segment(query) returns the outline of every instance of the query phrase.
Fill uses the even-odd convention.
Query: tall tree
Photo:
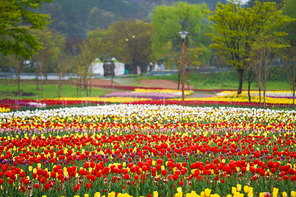
[[[239,84],[237,92],[239,95],[242,91],[243,79],[243,74],[247,67],[252,66],[252,44],[256,41],[255,37],[259,34],[263,32],[267,34],[274,30],[278,27],[291,21],[291,18],[285,15],[279,10],[279,5],[269,2],[262,3],[256,0],[256,4],[251,8],[240,7],[240,6],[232,2],[225,5],[221,4],[217,5],[215,12],[209,19],[214,23],[216,34],[211,34],[212,40],[214,43],[210,45],[210,47],[216,49],[218,54],[222,56],[228,65],[232,65],[237,72],[239,77]]]
[[[285,70],[287,74],[287,78],[289,83],[290,83],[290,87],[292,91],[293,103],[293,109],[295,109],[295,100],[296,82],[296,55],[295,57],[296,51],[295,53],[296,49],[294,46],[291,50],[291,51],[286,50],[286,52],[294,54],[294,56],[290,56],[286,61],[286,66]],[[291,57],[293,58],[290,58]]]
[[[53,66],[53,70],[57,75],[59,79],[58,86],[58,97],[61,97],[62,86],[63,84],[63,79],[70,70],[72,64],[73,58],[71,55],[67,54],[62,54],[64,55],[60,55],[54,67]]]
[[[269,34],[263,33],[262,33],[255,37],[256,41],[252,45],[254,52],[255,63],[257,65],[253,67],[256,74],[256,80],[259,91],[259,101],[261,105],[261,89],[263,92],[263,105],[265,109],[266,105],[265,99],[267,87],[273,74],[274,74],[273,69],[273,65],[276,58],[279,50],[290,46],[286,44],[280,44],[279,41],[279,37],[285,35],[284,33],[278,33],[274,32]]]
[[[295,13],[296,5],[296,0],[287,0],[287,2],[284,6],[283,9],[283,13],[289,16],[294,19],[294,20],[284,26],[283,28],[288,34],[285,38],[286,41],[290,43],[291,47],[289,49],[282,51],[285,55],[283,59],[284,59],[286,65],[285,68],[287,74],[287,78],[290,84],[293,96],[293,110],[295,107],[295,101],[296,81],[296,19],[296,11]]]
[[[54,30],[50,30],[49,28],[46,28],[42,30],[30,30],[30,33],[38,37],[38,41],[42,43],[42,49],[40,49],[36,55],[33,55],[32,60],[35,62],[40,62],[36,65],[42,66],[40,68],[40,75],[42,72],[45,78],[44,82],[44,84],[47,79],[47,76],[48,70],[50,66],[54,60],[56,61],[60,54],[62,49],[63,49],[65,44],[65,37]],[[37,82],[38,83],[38,79]],[[38,88],[38,84],[37,85]]]
[[[8,60],[11,67],[15,69],[16,75],[16,83],[18,86],[18,95],[20,95],[20,73],[21,73],[23,68],[25,64],[23,63],[26,62],[21,60],[15,55],[7,55],[6,57]]]
[[[143,20],[144,21],[136,20],[130,20],[126,21],[120,20],[122,21],[115,22],[110,25],[108,37],[106,38],[108,42],[108,47],[112,54],[117,57],[117,59],[128,64],[132,64],[135,72],[137,67],[138,65],[142,71],[144,70],[152,59],[152,45],[150,35],[151,37],[152,28],[151,24],[147,23]]]
[[[34,9],[38,9],[45,2],[50,2],[54,0],[26,0],[28,1],[18,0],[11,1],[5,0],[0,0],[0,52],[6,55],[15,55],[19,58],[30,59],[32,55],[40,49],[41,45],[38,41],[36,37],[28,33],[28,29],[21,27],[22,23],[29,24],[31,29],[41,29],[49,23],[49,15],[43,14],[38,14],[34,12],[29,10],[28,8]]]
[[[197,5],[184,2],[178,2],[171,6],[162,5],[154,8],[151,15],[153,30],[152,38],[153,46],[153,51],[158,58],[163,58],[169,55],[171,50],[176,51],[180,50],[181,44],[181,38],[178,32],[183,31],[189,32],[189,36],[187,37],[185,42],[188,47],[204,47],[203,54],[199,60],[204,63],[209,65],[210,60],[211,56],[211,51],[209,47],[211,40],[204,34],[213,32],[213,28],[207,19],[209,15],[205,10],[209,10],[208,6],[205,3]]]
[[[90,69],[91,63],[94,61],[98,54],[103,53],[101,52],[105,50],[105,46],[104,43],[100,40],[93,40],[87,39],[82,42],[82,43],[77,45],[76,47],[79,51],[80,53],[75,56],[74,57],[74,61],[72,61],[75,67],[75,72],[80,76],[83,81],[83,84],[85,96],[88,96],[88,80],[89,78],[92,74],[92,69]]]

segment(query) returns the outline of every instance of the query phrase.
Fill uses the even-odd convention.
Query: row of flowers
[[[293,98],[293,92],[291,91],[284,91],[280,90],[282,91],[266,91],[265,95],[266,97],[279,98]],[[217,93],[217,96],[226,97],[224,96],[231,97],[237,96],[237,93],[233,91],[222,91],[219,93]],[[258,91],[250,91],[251,96],[259,96]],[[248,94],[248,92],[246,91],[242,91],[241,95],[247,96]],[[261,96],[263,96],[263,92],[261,92]]]
[[[132,91],[139,88],[140,89],[165,89],[167,88],[154,87],[156,88],[152,87],[147,87],[131,86],[125,86],[111,85],[113,86],[109,85],[93,85],[91,86],[97,87],[112,88],[119,89],[130,90]],[[224,89],[199,89],[193,88],[189,90],[192,91],[196,91],[213,92],[230,91],[234,91],[236,90]],[[174,90],[176,89],[172,89],[170,90]]]
[[[153,93],[168,94],[172,94],[180,96],[182,96],[182,92],[181,90],[165,89],[150,89],[136,88],[134,91],[134,92],[139,93]],[[191,90],[184,90],[184,95],[190,95],[194,92]]]
[[[135,105],[111,105],[94,107],[73,108],[5,113],[0,114],[0,183],[1,187],[0,192],[2,196],[104,196],[185,196],[254,196],[295,196],[296,187],[295,182],[296,178],[295,123],[296,111],[284,111],[236,108],[220,108],[184,107],[175,105],[167,106]]]
[[[161,99],[168,99],[182,96],[182,91],[180,90],[162,89],[147,89],[137,88],[132,92],[117,92],[108,94],[104,97],[127,97],[146,98],[150,98],[154,100]],[[192,91],[186,90],[185,92],[184,90],[184,95],[190,95],[194,92]]]
[[[231,106],[250,107],[262,107],[263,104],[252,102],[241,102],[235,101],[237,102],[231,101],[221,101],[217,99],[211,99],[212,101],[201,100],[195,99],[185,99],[184,102],[185,105],[194,106],[208,106],[206,105],[213,106]],[[142,105],[148,105],[146,104],[153,105],[181,105],[182,103],[183,102],[179,99],[180,100],[160,100],[144,101],[140,101],[132,102],[129,104]],[[266,107],[272,108],[275,107],[290,107],[293,105],[291,104],[274,104],[266,103]]]
[[[0,113],[6,112],[10,112],[10,108],[4,107],[0,107]]]
[[[128,92],[114,92],[116,93],[111,93],[104,96],[107,97],[127,97],[144,98],[150,98],[154,100],[162,99],[166,99],[178,97],[178,95],[174,94],[157,93],[144,93]]]

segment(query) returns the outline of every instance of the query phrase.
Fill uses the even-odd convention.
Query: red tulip
[[[163,171],[161,172],[163,176],[166,176],[167,174],[167,170],[163,169],[165,170],[161,170]]]

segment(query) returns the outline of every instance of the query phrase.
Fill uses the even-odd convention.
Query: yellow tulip
[[[182,193],[179,193],[179,192],[175,194],[175,197],[182,197]]]
[[[158,197],[158,192],[157,191],[153,191],[153,197]]]
[[[232,187],[232,194],[235,194],[237,192],[237,188],[236,187]]]
[[[296,192],[295,191],[291,191],[291,197],[296,197]]]
[[[237,184],[237,191],[240,192],[242,188],[241,184]]]
[[[100,192],[96,192],[94,195],[94,197],[100,197]]]
[[[248,193],[249,191],[249,186],[245,185],[244,188],[243,188],[245,193]]]
[[[112,193],[108,193],[108,197],[115,197],[115,192],[110,192]]]
[[[182,193],[182,188],[180,187],[178,187],[177,190],[178,193]]]
[[[89,195],[88,194],[84,194],[84,197],[89,197]]]
[[[248,195],[248,197],[253,197],[253,193],[251,192],[249,192]]]
[[[287,193],[285,192],[283,192],[282,195],[282,197],[288,197]]]
[[[205,191],[205,196],[208,197],[209,197],[211,193],[211,189],[206,188]]]
[[[273,197],[277,197],[279,189],[277,188],[273,188]]]

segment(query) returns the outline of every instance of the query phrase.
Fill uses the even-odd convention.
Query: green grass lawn
[[[217,73],[199,74],[195,73],[191,73],[190,76],[190,85],[192,85],[197,89],[232,89],[236,90],[238,87],[238,77],[236,71],[229,71],[231,72]],[[267,89],[270,90],[290,90],[290,86],[287,80],[281,80],[280,78],[276,78],[269,82]],[[178,78],[177,74],[173,75],[167,76],[147,76],[139,78],[137,78],[137,80],[148,79],[158,79],[169,80],[177,82]],[[247,91],[248,84],[246,79],[244,79],[243,82],[243,89]],[[254,79],[254,81],[251,85],[251,89],[254,90],[258,90],[258,88]],[[186,83],[185,89],[187,86],[187,72],[185,75],[185,85]]]
[[[57,84],[45,85],[42,86],[43,90],[43,97],[41,91],[37,89],[35,84],[30,84],[22,83],[20,85],[20,89],[24,91],[23,92],[27,93],[31,93],[35,95],[31,96],[22,96],[19,98],[26,99],[32,99],[51,98],[57,98],[58,96],[58,86]],[[4,85],[4,83],[1,83],[0,88],[1,86],[0,93],[0,99],[8,98],[10,99],[14,99],[18,98],[14,92],[17,92],[17,86],[14,82],[14,84]],[[76,86],[67,85],[63,85],[62,88],[61,96],[64,97],[84,97],[84,92],[82,88],[81,92],[81,96],[78,90],[78,96],[77,94],[77,90]],[[95,88],[92,88],[90,97],[91,96],[101,96],[107,93],[108,91]]]

